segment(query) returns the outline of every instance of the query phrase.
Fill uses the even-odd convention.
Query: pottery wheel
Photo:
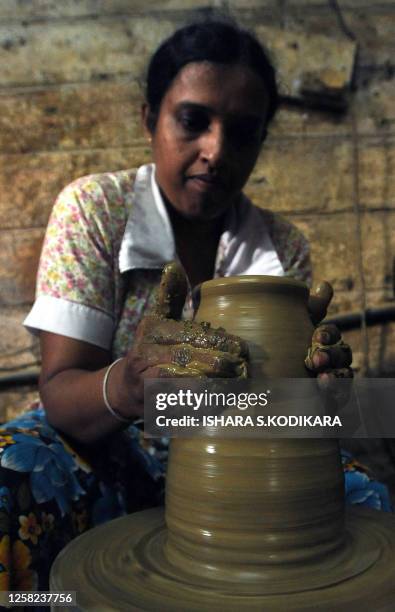
[[[252,593],[247,576],[241,578],[239,584],[205,580],[173,567],[166,557],[166,529],[163,509],[154,509],[126,516],[91,530],[70,543],[59,555],[52,567],[50,589],[59,591],[76,590],[78,610],[113,611],[126,610],[205,612],[229,610],[234,612],[255,611],[279,612],[287,610],[308,612],[314,610],[331,612],[335,609],[341,611],[393,612],[395,605],[395,518],[392,514],[354,507],[346,512],[346,545],[329,568],[325,561],[304,568],[305,576],[295,581],[290,567],[289,592],[276,593],[275,581],[268,580],[266,593]],[[244,578],[248,586],[243,589]],[[282,566],[275,571],[284,571]]]

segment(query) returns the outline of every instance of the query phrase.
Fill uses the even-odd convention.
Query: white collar
[[[119,267],[121,273],[134,269],[156,269],[161,268],[170,261],[174,260],[176,255],[174,238],[168,215],[155,178],[155,164],[147,164],[139,168],[137,172],[134,185],[131,212],[127,221],[119,255]]]
[[[177,258],[174,237],[170,221],[155,178],[155,164],[148,164],[139,168],[136,175],[133,193],[132,209],[126,224],[119,255],[119,267],[121,273],[135,269],[160,269],[167,263]],[[237,205],[230,210],[225,221],[225,229],[220,239],[215,268],[215,276],[258,274],[284,275],[284,271],[268,232],[262,211],[256,207],[243,195]]]

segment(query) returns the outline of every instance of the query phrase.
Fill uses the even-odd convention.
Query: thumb
[[[308,302],[308,309],[312,320],[314,324],[318,324],[326,315],[327,309],[333,297],[333,289],[330,283],[322,281],[314,288],[313,288],[310,294]]]
[[[165,266],[163,270],[159,287],[157,292],[156,301],[154,308],[154,313],[165,318],[180,319],[188,290],[188,281],[184,270],[180,263],[173,261]]]

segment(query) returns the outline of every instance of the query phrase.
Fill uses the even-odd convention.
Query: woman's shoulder
[[[268,230],[272,242],[287,276],[290,276],[311,284],[312,270],[310,258],[310,247],[308,241],[300,228],[279,213],[253,205],[254,212]]]
[[[268,229],[270,234],[274,234],[278,236],[283,235],[288,235],[292,233],[299,236],[302,239],[307,242],[307,240],[301,230],[292,222],[281,214],[268,209],[262,208],[252,204],[254,212],[261,220]]]
[[[98,173],[86,175],[76,179],[67,185],[60,193],[55,204],[59,206],[72,206],[75,202],[83,209],[87,215],[92,214],[100,214],[100,212],[114,212],[127,211],[130,209],[136,173],[136,169],[128,169],[119,171]]]

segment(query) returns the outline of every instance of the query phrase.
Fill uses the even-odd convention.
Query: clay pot
[[[201,284],[198,309],[194,318],[198,321],[208,321],[215,327],[223,327],[230,333],[236,334],[248,341],[250,352],[251,377],[306,377],[310,375],[304,365],[307,349],[311,343],[313,328],[307,309],[308,289],[304,283],[282,277],[262,276],[242,276],[217,279]]]
[[[172,439],[167,479],[166,516],[168,535],[165,553],[171,563],[194,576],[196,580],[220,580],[244,585],[249,592],[284,592],[284,588],[298,588],[299,575],[295,564],[311,564],[324,557],[331,562],[331,556],[340,554],[344,543],[344,524],[343,474],[336,440],[314,439],[222,439],[211,434],[209,438]],[[314,331],[307,309],[308,289],[304,284],[294,280],[265,276],[245,276],[203,282],[196,320],[209,322],[243,338],[249,342],[252,377],[308,377],[304,361]],[[311,571],[303,589],[324,585],[328,576]]]
[[[343,525],[343,476],[336,442],[332,440],[287,439],[223,439],[209,431],[207,438],[172,439],[168,474],[165,522],[162,508],[132,514],[92,529],[67,546],[57,558],[51,571],[50,591],[77,591],[78,610],[193,612],[229,611],[270,612],[332,612],[336,610],[389,612],[394,609],[395,592],[394,579],[395,520],[392,515],[364,508],[347,510],[345,529]],[[254,376],[306,376],[303,360],[311,339],[312,327],[306,310],[307,288],[292,280],[267,277],[243,277],[211,281],[203,284],[198,319],[210,321],[244,337],[250,343]]]

